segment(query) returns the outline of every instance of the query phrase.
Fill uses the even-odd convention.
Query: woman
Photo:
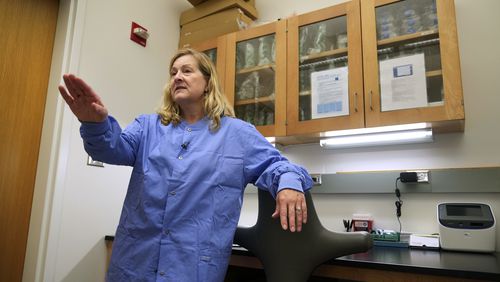
[[[307,220],[307,209],[303,191],[311,188],[312,181],[304,169],[290,163],[261,136],[253,126],[235,118],[233,110],[221,92],[215,68],[207,56],[197,51],[186,49],[178,52],[170,62],[170,80],[164,90],[163,103],[157,114],[141,115],[123,131],[113,117],[109,116],[106,108],[96,93],[81,79],[73,75],[63,75],[66,87],[59,86],[60,93],[75,115],[82,122],[81,131],[85,149],[93,159],[112,164],[134,166],[115,239],[107,279],[109,281],[223,281],[231,252],[232,242],[240,214],[244,188],[249,183],[253,183],[261,189],[267,189],[276,199],[276,209],[272,217],[279,217],[284,230],[299,231]]]

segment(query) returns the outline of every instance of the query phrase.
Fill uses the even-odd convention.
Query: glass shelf
[[[391,45],[396,44],[400,44],[403,42],[408,42],[426,40],[432,38],[438,38],[439,34],[437,30],[426,30],[428,31],[424,31],[416,33],[398,36],[393,37],[391,38],[380,40],[377,41],[377,45],[380,46]]]
[[[261,65],[253,67],[248,68],[244,68],[237,71],[237,76],[238,74],[242,74],[249,73],[254,71],[269,70],[270,70],[274,72],[275,66],[274,64],[268,64],[264,65]]]
[[[273,103],[275,100],[274,93],[266,97],[250,99],[239,100],[235,102],[235,104],[236,106],[252,104],[263,103]]]
[[[309,62],[309,61],[313,61],[327,57],[343,55],[347,55],[347,48],[341,48],[339,49],[335,49],[323,52],[317,53],[312,54],[304,56],[301,56],[300,61],[300,62],[305,64]]]

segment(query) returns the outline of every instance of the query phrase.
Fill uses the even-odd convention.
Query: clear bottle
[[[401,27],[402,27],[402,34],[410,34],[422,31],[421,17],[420,16],[417,12],[416,6],[414,5],[406,4],[408,5],[403,6],[403,15]]]
[[[425,6],[424,9],[423,16],[423,20],[422,22],[425,30],[437,30],[438,28],[438,24],[437,9],[435,1],[432,1],[430,4]]]
[[[268,111],[266,115],[266,125],[270,125],[274,124],[274,112],[272,111]]]
[[[256,66],[256,62],[255,57],[256,57],[255,48],[253,44],[249,42],[248,41],[245,45],[245,53],[244,60],[245,58],[245,63],[244,67],[247,68],[253,67]]]
[[[378,39],[385,39],[397,36],[398,32],[395,22],[394,16],[387,12],[383,12],[385,13],[382,13],[377,22],[378,26],[377,29]]]

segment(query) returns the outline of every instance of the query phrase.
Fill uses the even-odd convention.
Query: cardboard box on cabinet
[[[180,18],[180,25],[181,27],[189,23],[194,21],[225,10],[233,8],[239,8],[243,11],[245,15],[253,20],[257,19],[258,15],[257,11],[255,7],[255,0],[246,1],[242,0],[209,0],[201,3],[181,13]]]
[[[190,3],[194,6],[195,6],[207,1],[208,0],[188,0],[189,4]]]
[[[189,2],[194,6],[196,6],[204,2],[208,1],[210,0],[188,0],[188,2]],[[252,6],[255,6],[255,0],[243,0],[250,3],[251,3]],[[214,0],[216,1],[218,0]]]
[[[247,17],[241,9],[237,8],[233,8],[231,9],[225,10],[208,16],[189,23],[182,26],[181,29],[179,41],[179,48],[184,48],[189,47],[193,44],[212,38],[214,38],[229,33],[241,30],[246,28],[253,22],[251,18]]]

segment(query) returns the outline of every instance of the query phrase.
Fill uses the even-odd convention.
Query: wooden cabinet
[[[320,136],[325,131],[424,122],[431,123],[435,131],[456,131],[463,130],[464,112],[454,4],[453,0],[355,0],[328,8],[297,16],[288,19],[287,126],[287,135],[301,135]],[[316,101],[311,97],[310,72],[319,72],[335,76],[342,67],[347,67],[347,89],[346,100],[319,101],[322,93],[317,94]],[[421,76],[425,83],[420,92],[414,94],[419,97],[420,103],[412,103],[412,88],[404,83],[412,83],[412,81],[392,77],[388,74],[386,66],[413,59],[422,60]],[[331,117],[321,117],[319,106],[330,105],[329,109]],[[397,99],[407,99],[409,103],[396,103]],[[333,86],[332,95],[342,93]],[[347,34],[347,46],[342,42]],[[320,39],[324,40],[324,44],[318,44]],[[310,80],[304,83],[304,77]],[[311,31],[313,35],[306,38]],[[327,50],[321,50],[325,45]]]
[[[312,142],[328,131],[423,122],[431,123],[435,131],[463,131],[464,110],[454,4],[454,0],[353,0],[338,5],[226,35],[221,40],[227,44],[225,49],[218,48],[218,55],[223,49],[225,65],[223,79],[226,93],[238,117],[255,125],[263,135],[280,137],[279,142],[286,144]],[[408,71],[418,73],[418,80],[402,79],[397,75],[405,76]]]
[[[286,35],[286,21],[277,21],[227,35],[227,44],[225,83],[226,94],[234,106],[237,117],[255,125],[264,136],[286,136],[286,85],[287,81],[286,74],[287,58]]]
[[[342,4],[297,16],[288,19],[288,27],[287,94],[287,135],[295,135],[317,133],[333,130],[364,127],[362,55],[360,9],[360,1],[351,1]],[[341,89],[335,94],[347,95],[344,101],[336,99],[332,101],[319,103],[318,98],[311,95],[313,86],[311,76],[315,73],[328,75],[328,79],[334,80],[336,75],[343,74],[339,79],[348,84],[346,89]]]
[[[455,17],[454,0],[408,0],[404,1],[372,0],[362,0],[361,4],[363,59],[365,98],[366,127],[423,122],[431,122],[436,130],[463,130],[464,112],[459,53]],[[378,69],[381,62],[395,58],[408,57],[416,54],[423,54],[425,65],[425,75],[427,95],[426,104],[419,107],[384,111],[384,99],[381,92],[381,74]]]

